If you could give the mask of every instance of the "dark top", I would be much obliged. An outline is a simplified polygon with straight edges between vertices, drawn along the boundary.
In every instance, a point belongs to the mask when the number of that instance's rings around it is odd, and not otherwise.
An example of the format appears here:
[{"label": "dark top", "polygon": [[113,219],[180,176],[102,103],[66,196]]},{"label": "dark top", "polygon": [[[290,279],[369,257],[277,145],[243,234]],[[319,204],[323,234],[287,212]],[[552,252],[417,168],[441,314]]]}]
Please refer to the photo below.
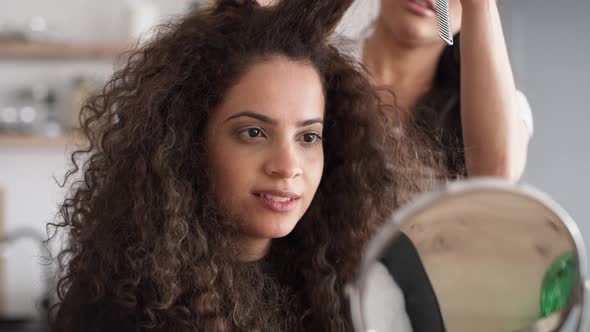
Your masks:
[{"label": "dark top", "polygon": [[445,332],[444,322],[436,295],[417,251],[412,242],[403,232],[399,236],[387,249],[384,256],[380,260],[386,267],[404,294],[406,312],[411,323],[414,332]]},{"label": "dark top", "polygon": [[133,332],[140,331],[139,324],[133,315],[127,312],[122,308],[104,299],[97,301],[91,301],[91,297],[86,288],[75,284],[70,287],[51,327],[50,331],[55,332]]}]

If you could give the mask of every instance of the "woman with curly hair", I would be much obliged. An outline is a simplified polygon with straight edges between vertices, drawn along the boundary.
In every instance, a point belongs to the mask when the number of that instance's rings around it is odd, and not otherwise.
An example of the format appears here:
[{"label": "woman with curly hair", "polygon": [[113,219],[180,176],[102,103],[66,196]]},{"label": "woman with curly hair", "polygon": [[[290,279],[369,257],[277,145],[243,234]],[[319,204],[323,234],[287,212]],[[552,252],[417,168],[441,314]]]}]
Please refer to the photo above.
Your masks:
[{"label": "woman with curly hair", "polygon": [[151,42],[132,52],[126,65],[114,75],[101,94],[90,99],[83,108],[83,131],[90,145],[72,155],[74,166],[65,179],[76,179],[61,209],[62,220],[53,226],[66,232],[67,241],[59,256],[61,272],[58,288],[59,302],[52,310],[51,325],[52,331],[351,331],[344,286],[351,279],[364,244],[388,212],[421,186],[411,179],[420,169],[413,139],[387,135],[395,119],[352,60],[340,54],[327,39],[352,0],[287,0],[272,8],[259,7],[254,0],[219,1],[210,8],[198,10],[179,21],[161,27]]}]

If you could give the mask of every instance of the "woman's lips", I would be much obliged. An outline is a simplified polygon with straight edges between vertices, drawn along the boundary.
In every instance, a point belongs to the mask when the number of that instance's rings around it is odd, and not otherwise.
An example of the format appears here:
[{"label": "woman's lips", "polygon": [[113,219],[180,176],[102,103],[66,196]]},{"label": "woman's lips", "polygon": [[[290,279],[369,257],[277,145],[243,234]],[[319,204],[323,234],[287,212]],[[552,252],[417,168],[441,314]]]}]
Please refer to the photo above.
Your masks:
[{"label": "woman's lips", "polygon": [[263,207],[275,212],[289,212],[294,210],[301,196],[290,192],[282,191],[259,191],[254,193],[254,197],[261,203]]},{"label": "woman's lips", "polygon": [[426,17],[432,17],[436,16],[435,8],[431,1],[429,0],[406,0],[406,5],[409,10],[418,15]]}]

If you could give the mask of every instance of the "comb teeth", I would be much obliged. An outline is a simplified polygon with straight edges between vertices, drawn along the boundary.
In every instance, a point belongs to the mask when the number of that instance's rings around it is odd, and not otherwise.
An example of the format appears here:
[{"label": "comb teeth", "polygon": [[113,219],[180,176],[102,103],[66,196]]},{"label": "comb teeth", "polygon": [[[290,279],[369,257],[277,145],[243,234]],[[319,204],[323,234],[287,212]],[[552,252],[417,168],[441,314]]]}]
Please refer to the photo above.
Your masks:
[{"label": "comb teeth", "polygon": [[438,24],[439,32],[439,36],[449,45],[453,45],[453,39],[451,22],[449,6],[448,0],[436,0],[436,13]]}]

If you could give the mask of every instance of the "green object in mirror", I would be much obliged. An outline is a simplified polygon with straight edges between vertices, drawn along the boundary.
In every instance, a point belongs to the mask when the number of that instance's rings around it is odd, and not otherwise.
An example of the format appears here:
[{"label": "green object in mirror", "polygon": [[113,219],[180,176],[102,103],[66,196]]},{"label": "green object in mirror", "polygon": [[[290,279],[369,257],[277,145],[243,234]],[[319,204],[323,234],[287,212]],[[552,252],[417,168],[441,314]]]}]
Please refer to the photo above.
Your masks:
[{"label": "green object in mirror", "polygon": [[542,285],[541,292],[541,301],[540,305],[541,313],[541,318],[546,317],[559,310],[563,309],[571,300],[574,285],[576,276],[576,257],[574,252],[568,252],[555,259],[545,274]]}]

